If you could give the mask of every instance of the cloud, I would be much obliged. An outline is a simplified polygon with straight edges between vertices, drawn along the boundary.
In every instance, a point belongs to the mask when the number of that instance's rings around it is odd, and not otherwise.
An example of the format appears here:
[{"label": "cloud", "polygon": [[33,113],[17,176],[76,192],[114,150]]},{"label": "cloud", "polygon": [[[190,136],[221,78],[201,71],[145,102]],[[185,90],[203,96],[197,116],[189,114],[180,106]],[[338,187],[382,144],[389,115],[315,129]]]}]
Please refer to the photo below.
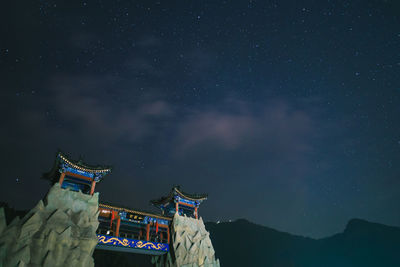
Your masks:
[{"label": "cloud", "polygon": [[164,101],[158,100],[157,100],[150,103],[146,103],[145,105],[141,105],[138,109],[138,113],[142,116],[166,116],[174,114],[169,104]]},{"label": "cloud", "polygon": [[245,153],[256,158],[262,153],[268,154],[270,159],[277,160],[281,158],[293,161],[313,151],[312,139],[315,134],[315,111],[298,107],[289,101],[281,100],[269,100],[262,104],[257,104],[239,100],[227,99],[219,103],[186,110],[181,106],[175,106],[154,94],[149,96],[137,95],[139,86],[133,81],[121,81],[119,77],[109,76],[59,75],[46,84],[41,94],[37,94],[34,101],[27,101],[16,115],[11,128],[21,135],[25,135],[26,129],[30,129],[29,134],[36,137],[38,141],[44,143],[52,141],[51,146],[55,143],[66,144],[84,142],[88,148],[101,145],[105,150],[114,144],[139,144],[145,139],[155,144],[162,142],[164,151],[169,151],[170,155],[183,156],[195,153],[200,149]]},{"label": "cloud", "polygon": [[128,58],[125,63],[126,67],[127,70],[138,75],[138,74],[143,75],[150,75],[151,77],[158,78],[165,76],[166,70],[160,68],[159,63],[138,56],[134,56],[136,57]]},{"label": "cloud", "polygon": [[[57,103],[67,103],[69,104],[57,106],[57,111],[61,117],[81,126],[81,131],[89,131],[90,134],[94,132],[98,135],[106,139],[112,139],[116,140],[123,137],[131,141],[135,141],[151,133],[157,125],[155,120],[169,116],[173,114],[169,104],[162,100],[157,99],[145,100],[143,103],[124,99],[124,95],[117,95],[116,99],[104,99],[105,97],[101,91],[101,86],[99,83],[99,91],[98,95],[87,95],[83,93],[86,89],[78,85],[74,86],[70,85],[66,88],[56,91],[54,97]],[[96,77],[96,82],[100,79]]]},{"label": "cloud", "polygon": [[244,138],[253,134],[252,131],[257,130],[256,119],[250,116],[241,114],[237,115],[227,114],[215,111],[206,111],[204,112],[200,112],[194,115],[182,124],[179,131],[181,148],[186,149],[212,141],[218,144],[223,148],[228,149],[233,149],[240,146]]},{"label": "cloud", "polygon": [[143,36],[138,40],[137,45],[144,48],[160,46],[162,43],[160,39],[153,35],[145,35],[147,36]]},{"label": "cloud", "polygon": [[35,105],[31,106],[30,100],[16,117],[17,128],[23,133],[27,128],[35,132],[39,139],[44,138],[41,142],[45,142],[50,137],[58,139],[60,143],[73,138],[77,140],[85,140],[85,144],[101,144],[105,145],[115,143],[120,141],[137,142],[157,132],[159,121],[174,115],[171,105],[158,97],[143,97],[139,100],[130,97],[132,92],[124,88],[114,89],[118,81],[112,77],[86,76],[75,76],[67,75],[56,77],[48,84],[44,94],[35,97]]},{"label": "cloud", "polygon": [[288,157],[292,154],[299,155],[297,154],[311,151],[310,138],[312,135],[314,125],[312,115],[302,110],[295,108],[285,101],[269,101],[269,102],[261,107],[240,101],[228,101],[219,107],[210,107],[206,109],[192,111],[186,118],[179,127],[177,140],[179,153],[186,153],[199,147],[208,146],[212,146],[219,149],[231,151],[250,147],[253,151],[264,149],[268,152],[281,155]]}]

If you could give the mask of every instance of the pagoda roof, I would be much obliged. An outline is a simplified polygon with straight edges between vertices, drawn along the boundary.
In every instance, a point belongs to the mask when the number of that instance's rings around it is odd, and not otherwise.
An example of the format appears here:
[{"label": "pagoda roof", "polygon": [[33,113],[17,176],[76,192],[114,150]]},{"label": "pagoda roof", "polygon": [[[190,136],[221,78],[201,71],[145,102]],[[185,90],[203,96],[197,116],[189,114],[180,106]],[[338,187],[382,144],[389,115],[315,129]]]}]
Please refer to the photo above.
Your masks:
[{"label": "pagoda roof", "polygon": [[54,182],[58,180],[59,178],[60,165],[64,164],[76,169],[84,172],[91,173],[94,175],[99,175],[102,177],[111,172],[112,168],[110,166],[98,165],[90,165],[83,162],[82,159],[78,160],[73,160],[68,156],[60,151],[58,151],[52,169],[48,172],[43,174],[42,179],[50,180]]},{"label": "pagoda roof", "polygon": [[155,200],[152,200],[151,203],[156,206],[159,206],[167,203],[174,199],[175,196],[177,195],[183,198],[194,201],[202,201],[207,199],[208,195],[206,194],[190,194],[185,192],[180,189],[180,186],[174,186],[168,195]]},{"label": "pagoda roof", "polygon": [[77,161],[71,159],[65,154],[60,151],[57,154],[57,160],[56,158],[57,163],[61,163],[58,161],[62,161],[66,163],[72,167],[78,169],[82,171],[93,173],[106,173],[111,172],[112,168],[110,166],[98,165],[91,165],[84,163],[81,158]]},{"label": "pagoda roof", "polygon": [[164,216],[157,214],[155,214],[151,212],[135,209],[133,209],[125,207],[112,205],[103,203],[99,203],[99,208],[103,208],[110,209],[118,211],[123,211],[131,213],[134,213],[155,218],[163,219],[168,220],[173,220],[171,219],[173,218]]}]

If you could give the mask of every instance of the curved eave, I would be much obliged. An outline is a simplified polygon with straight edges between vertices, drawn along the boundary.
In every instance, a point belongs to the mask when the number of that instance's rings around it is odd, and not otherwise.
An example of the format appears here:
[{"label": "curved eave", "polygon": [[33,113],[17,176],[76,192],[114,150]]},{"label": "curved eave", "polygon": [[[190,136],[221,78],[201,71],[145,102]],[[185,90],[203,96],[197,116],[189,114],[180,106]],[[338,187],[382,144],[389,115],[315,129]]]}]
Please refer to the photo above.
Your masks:
[{"label": "curved eave", "polygon": [[75,163],[70,160],[65,156],[61,153],[58,154],[58,155],[60,159],[72,167],[82,171],[93,173],[99,173],[104,175],[110,173],[112,169],[110,167],[104,168],[99,168],[95,167],[91,168],[86,166],[82,166]]},{"label": "curved eave", "polygon": [[189,196],[186,194],[180,191],[176,188],[174,188],[175,192],[183,198],[185,198],[189,200],[196,201],[202,201],[207,199],[207,195],[205,194],[198,196],[200,197],[195,197],[191,195]]}]

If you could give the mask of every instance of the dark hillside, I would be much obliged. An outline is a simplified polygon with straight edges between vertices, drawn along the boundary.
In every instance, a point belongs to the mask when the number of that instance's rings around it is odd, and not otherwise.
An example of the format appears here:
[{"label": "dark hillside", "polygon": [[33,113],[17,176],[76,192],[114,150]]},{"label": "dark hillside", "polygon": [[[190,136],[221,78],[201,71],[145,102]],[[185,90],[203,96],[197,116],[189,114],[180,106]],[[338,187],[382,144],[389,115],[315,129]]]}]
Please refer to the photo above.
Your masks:
[{"label": "dark hillside", "polygon": [[293,235],[277,231],[273,229],[251,223],[242,219],[229,223],[207,223],[206,227],[210,232],[217,255],[223,266],[255,266],[287,267],[291,266],[308,267],[378,267],[382,266],[389,267],[400,267],[400,228],[373,223],[358,219],[354,219],[349,222],[344,232],[327,238],[316,240]]},{"label": "dark hillside", "polygon": [[207,223],[206,227],[210,232],[211,237],[217,256],[220,260],[222,266],[277,266],[281,267],[298,266],[298,261],[302,259],[314,245],[315,241],[311,239],[280,232],[270,228],[254,224],[244,219],[241,219],[236,221],[228,223]]}]

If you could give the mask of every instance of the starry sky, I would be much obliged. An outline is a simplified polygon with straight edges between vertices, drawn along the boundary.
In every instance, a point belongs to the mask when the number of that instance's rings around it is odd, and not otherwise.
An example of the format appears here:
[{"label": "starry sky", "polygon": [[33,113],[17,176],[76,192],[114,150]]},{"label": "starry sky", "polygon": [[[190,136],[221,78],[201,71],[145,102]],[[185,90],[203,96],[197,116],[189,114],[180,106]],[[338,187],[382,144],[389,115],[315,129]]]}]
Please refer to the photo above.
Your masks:
[{"label": "starry sky", "polygon": [[181,184],[184,191],[210,194],[199,210],[206,222],[242,218],[287,232],[320,238],[342,231],[349,219],[356,217],[400,227],[400,3],[394,0],[348,1],[319,0],[307,1],[222,1],[208,0],[186,1],[60,1],[40,0],[35,1],[8,1],[2,4],[1,13],[0,63],[1,173],[0,199],[19,209],[32,208],[47,192],[50,183],[39,178],[52,167],[57,149],[91,164],[113,165],[114,171],[96,186],[101,200],[134,208],[150,209],[149,200],[165,195],[174,184]]}]

